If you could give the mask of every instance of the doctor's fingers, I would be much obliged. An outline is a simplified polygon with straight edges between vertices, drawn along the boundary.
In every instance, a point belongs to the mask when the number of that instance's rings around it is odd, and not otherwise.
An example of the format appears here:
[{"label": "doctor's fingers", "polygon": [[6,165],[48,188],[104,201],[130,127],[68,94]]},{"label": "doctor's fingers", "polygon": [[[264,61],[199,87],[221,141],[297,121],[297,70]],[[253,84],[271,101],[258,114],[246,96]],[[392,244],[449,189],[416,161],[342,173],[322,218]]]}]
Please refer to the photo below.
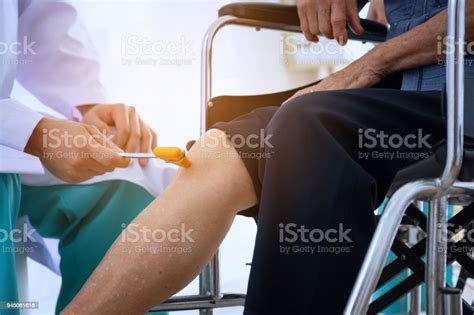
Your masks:
[{"label": "doctor's fingers", "polygon": [[113,134],[114,132],[114,128],[111,126],[110,126],[99,117],[100,116],[95,115],[95,116],[90,117],[87,123],[92,125],[96,127],[99,131],[105,134]]},{"label": "doctor's fingers", "polygon": [[158,146],[157,142],[158,138],[157,140],[157,134],[152,130],[154,129],[149,128],[151,129],[149,129],[152,135],[152,143],[151,148],[153,149]]},{"label": "doctor's fingers", "polygon": [[142,136],[142,132],[140,124],[139,117],[134,107],[129,107],[129,134],[125,150],[127,152],[138,152],[140,148],[140,140]]},{"label": "doctor's fingers", "polygon": [[[94,161],[98,163],[101,171],[110,172],[117,168],[124,168],[128,167],[130,163],[130,159],[124,158],[118,155],[116,151],[105,146],[103,146],[98,143],[94,145],[94,149],[91,156]],[[98,164],[93,164],[96,165]]]},{"label": "doctor's fingers", "polygon": [[102,133],[95,127],[90,125],[86,127],[90,133],[92,138],[90,146],[86,149],[86,153],[88,153],[93,160],[100,165],[101,169],[107,172],[113,171],[116,167],[123,168],[128,167],[130,163],[130,159],[124,158],[118,155],[118,152],[124,152],[113,143]]},{"label": "doctor's fingers", "polygon": [[130,122],[129,118],[130,116],[129,112],[135,109],[124,104],[115,104],[112,109],[111,114],[116,130],[117,128],[116,135],[116,143],[120,148],[125,149],[127,144],[130,132]]},{"label": "doctor's fingers", "polygon": [[116,142],[118,146],[128,152],[137,152],[140,146],[141,130],[140,131],[139,117],[136,111],[135,107],[122,104],[117,104],[113,106],[112,114],[116,129]]},{"label": "doctor's fingers", "polygon": [[93,177],[105,174],[107,172],[102,165],[90,157],[85,155],[78,157],[73,158],[69,159],[63,163],[59,172],[53,173],[60,178],[69,183],[78,183],[84,181]]},{"label": "doctor's fingers", "polygon": [[[140,145],[140,152],[142,152],[147,153],[152,152],[153,148],[156,147],[156,135],[151,128],[147,126],[141,118],[139,118],[139,123],[141,132]],[[149,159],[140,159],[139,162],[141,166],[145,166],[147,164],[148,160]]]},{"label": "doctor's fingers", "polygon": [[88,131],[96,142],[100,143],[99,144],[111,149],[115,151],[116,152],[125,152],[121,148],[114,143],[112,139],[115,135],[112,133],[104,134],[99,128],[94,125],[87,125],[86,127]]}]

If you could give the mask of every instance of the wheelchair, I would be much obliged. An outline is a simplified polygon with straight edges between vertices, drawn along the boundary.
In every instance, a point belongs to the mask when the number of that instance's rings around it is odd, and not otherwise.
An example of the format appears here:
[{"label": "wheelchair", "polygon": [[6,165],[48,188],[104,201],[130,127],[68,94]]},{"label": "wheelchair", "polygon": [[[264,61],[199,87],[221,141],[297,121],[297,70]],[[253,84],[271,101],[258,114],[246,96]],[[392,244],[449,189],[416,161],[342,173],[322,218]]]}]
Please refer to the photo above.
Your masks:
[{"label": "wheelchair", "polygon": [[[474,133],[474,89],[464,89],[465,85],[474,87],[474,73],[465,73],[463,65],[464,22],[465,0],[449,0],[448,38],[455,50],[447,59],[447,82],[445,102],[447,129],[446,139],[438,144],[429,158],[410,163],[397,174],[389,193],[390,199],[378,221],[377,227],[346,308],[345,314],[377,314],[408,293],[418,301],[409,312],[416,315],[420,312],[419,293],[413,294],[422,283],[426,283],[426,301],[428,314],[474,314],[474,308],[460,297],[467,279],[474,278],[473,242],[468,233],[474,229]],[[237,3],[224,6],[218,12],[218,18],[209,28],[202,43],[202,65],[201,132],[203,133],[217,122],[228,121],[258,108],[282,103],[303,87],[277,93],[248,96],[222,96],[212,97],[212,65],[213,41],[216,35],[224,26],[233,25],[289,32],[301,32],[296,6],[263,3]],[[150,312],[200,309],[202,314],[212,314],[214,308],[244,306],[245,294],[221,294],[219,279],[219,256],[217,252],[209,264],[200,274],[200,295],[175,297],[153,308]],[[366,31],[361,36],[349,31],[349,39],[362,42],[380,43],[386,40],[387,28],[379,23],[362,19],[361,23]],[[456,261],[461,267],[457,285],[450,287],[446,285],[446,267]],[[423,231],[426,237],[415,240],[411,246],[403,239],[401,226]],[[410,272],[407,277],[377,298],[373,298],[373,293],[397,277],[406,269]],[[462,210],[448,220],[448,204],[464,206]],[[387,257],[390,251],[397,257],[385,266]],[[365,6],[369,0],[358,0],[359,10]],[[426,215],[422,210],[423,203],[430,205]],[[457,238],[447,238],[448,233]],[[426,255],[426,262],[422,259]]]}]

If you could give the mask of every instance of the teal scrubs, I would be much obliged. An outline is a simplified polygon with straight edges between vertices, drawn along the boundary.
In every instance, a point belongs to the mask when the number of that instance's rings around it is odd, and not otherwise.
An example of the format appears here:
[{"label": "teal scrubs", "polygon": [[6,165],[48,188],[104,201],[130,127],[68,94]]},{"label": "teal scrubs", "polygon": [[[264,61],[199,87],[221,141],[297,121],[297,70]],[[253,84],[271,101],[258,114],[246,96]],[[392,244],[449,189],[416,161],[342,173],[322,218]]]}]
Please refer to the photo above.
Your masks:
[{"label": "teal scrubs", "polygon": [[[9,175],[1,175],[0,189],[2,208],[0,224],[2,229],[11,230],[18,215],[27,215],[33,225],[42,236],[60,239],[59,250],[61,258],[62,285],[56,309],[57,314],[64,309],[79,291],[101,260],[110,246],[119,235],[124,227],[138,215],[154,198],[142,188],[134,184],[124,181],[110,181],[89,185],[62,185],[42,187],[20,186],[19,176]],[[0,284],[0,301],[12,300],[18,301],[15,272],[14,255],[2,255],[0,262],[2,277]],[[2,243],[3,247],[13,245],[10,243]],[[4,315],[1,309],[0,314]]]},{"label": "teal scrubs", "polygon": [[13,228],[17,219],[20,206],[21,192],[21,186],[19,176],[12,174],[0,174],[0,261],[0,272],[1,276],[0,287],[0,314],[9,314],[7,315],[19,314],[19,310],[7,310],[3,304],[6,302],[14,302],[18,301],[15,260],[14,245],[9,235]]}]

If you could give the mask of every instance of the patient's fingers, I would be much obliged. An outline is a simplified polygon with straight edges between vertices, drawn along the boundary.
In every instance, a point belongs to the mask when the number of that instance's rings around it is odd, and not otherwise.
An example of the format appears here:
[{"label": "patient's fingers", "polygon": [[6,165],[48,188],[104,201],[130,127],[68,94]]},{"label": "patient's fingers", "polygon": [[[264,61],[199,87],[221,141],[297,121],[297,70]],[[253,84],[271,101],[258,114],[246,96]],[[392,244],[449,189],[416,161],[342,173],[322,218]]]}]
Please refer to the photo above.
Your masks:
[{"label": "patient's fingers", "polygon": [[[300,25],[301,29],[305,36],[308,41],[318,41],[316,34],[312,34],[310,28],[309,21],[307,15],[307,14],[311,14],[309,11],[308,13],[307,4],[303,2],[305,1],[299,0],[297,5],[298,13],[300,21]],[[316,10],[312,10],[312,14],[316,17],[317,13]]]},{"label": "patient's fingers", "polygon": [[348,1],[350,2],[346,2],[347,7],[346,8],[346,13],[348,21],[348,23],[351,28],[356,34],[360,34],[364,33],[364,29],[361,24],[359,15],[357,5],[355,1]]},{"label": "patient's fingers", "polygon": [[329,39],[333,39],[333,30],[331,22],[331,7],[329,6],[325,6],[318,9],[318,20],[319,24],[318,24],[320,32],[327,38]]},{"label": "patient's fingers", "polygon": [[333,32],[334,37],[338,42],[343,47],[347,42],[348,37],[346,29],[346,10],[345,3],[340,1],[336,1],[333,5],[331,11],[331,21]]},{"label": "patient's fingers", "polygon": [[315,9],[308,12],[307,13],[307,17],[309,25],[309,28],[311,33],[317,41],[319,40],[317,36],[321,34],[319,26],[318,15],[316,9]]}]

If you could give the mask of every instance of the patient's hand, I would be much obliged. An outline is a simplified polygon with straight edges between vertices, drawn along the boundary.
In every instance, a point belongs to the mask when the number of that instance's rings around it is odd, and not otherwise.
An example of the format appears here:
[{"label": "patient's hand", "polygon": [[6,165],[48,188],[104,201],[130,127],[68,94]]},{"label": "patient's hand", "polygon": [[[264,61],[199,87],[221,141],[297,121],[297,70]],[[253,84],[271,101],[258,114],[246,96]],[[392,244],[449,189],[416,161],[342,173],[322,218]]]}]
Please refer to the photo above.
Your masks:
[{"label": "patient's hand", "polygon": [[336,39],[340,45],[346,45],[348,38],[346,27],[348,24],[353,31],[359,34],[365,32],[360,23],[358,12],[357,4],[356,0],[297,0],[298,13],[300,20],[302,30],[307,40],[312,41],[318,41],[318,36],[322,35],[329,39]]},{"label": "patient's hand", "polygon": [[[119,147],[127,152],[143,152],[147,153],[152,151],[157,144],[157,135],[140,117],[133,106],[128,106],[124,104],[98,104],[96,105],[83,105],[78,107],[83,115],[83,122],[95,126],[101,131],[107,134],[116,134],[112,141]],[[140,159],[140,165],[145,166],[148,159]]]},{"label": "patient's hand", "polygon": [[301,90],[285,102],[283,105],[287,103],[292,99],[296,97],[311,93],[323,91],[338,90],[351,89],[368,88],[378,84],[385,75],[384,71],[381,68],[377,67],[372,63],[366,62],[367,58],[362,58],[355,61],[345,68],[331,75],[319,83]]}]

